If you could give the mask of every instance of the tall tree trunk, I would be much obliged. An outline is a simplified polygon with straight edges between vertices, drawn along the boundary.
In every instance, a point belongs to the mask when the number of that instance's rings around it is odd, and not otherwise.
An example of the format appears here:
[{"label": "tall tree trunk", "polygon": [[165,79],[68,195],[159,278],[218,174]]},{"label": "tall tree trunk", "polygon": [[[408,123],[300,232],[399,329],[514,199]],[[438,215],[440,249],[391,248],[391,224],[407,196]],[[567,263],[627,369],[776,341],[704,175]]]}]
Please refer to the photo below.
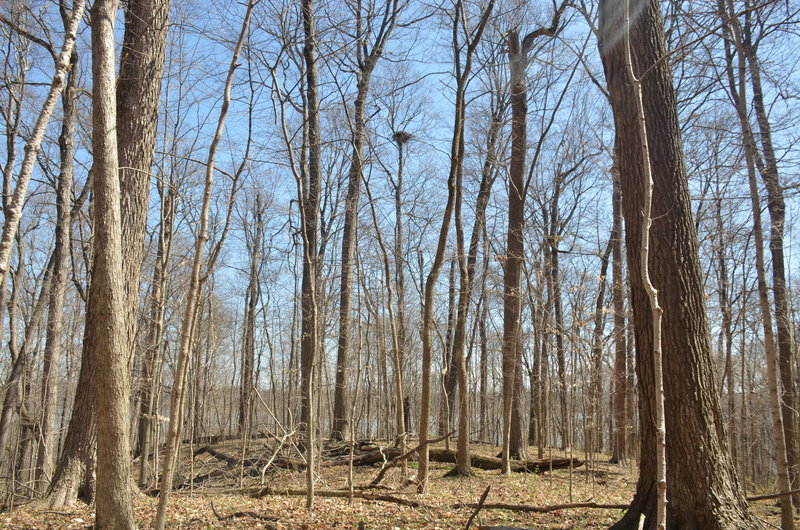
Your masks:
[{"label": "tall tree trunk", "polygon": [[506,37],[509,49],[509,63],[511,71],[511,87],[512,131],[511,163],[509,171],[507,249],[505,257],[504,276],[504,287],[502,356],[504,428],[502,455],[504,472],[509,475],[511,457],[526,457],[526,447],[512,446],[512,430],[515,389],[517,378],[517,371],[521,370],[519,340],[521,305],[521,272],[524,255],[524,226],[526,135],[527,102],[526,75],[527,58],[520,41],[519,33],[516,29],[510,31]]},{"label": "tall tree trunk", "polygon": [[[784,410],[781,398],[780,362],[775,339],[766,276],[766,268],[763,250],[763,230],[761,218],[761,207],[756,179],[756,144],[754,134],[749,121],[746,91],[747,85],[746,80],[747,60],[741,27],[736,16],[733,3],[719,0],[717,4],[720,16],[724,23],[726,70],[729,91],[737,112],[742,133],[751,200],[754,230],[756,267],[759,301],[763,319],[764,339],[767,361],[768,385],[772,410],[773,430],[776,452],[776,465],[778,472],[778,487],[783,492],[791,490],[791,473],[789,463],[789,450],[787,443]],[[794,528],[792,497],[781,497],[781,526],[785,530]],[[733,65],[736,58],[739,65]]]},{"label": "tall tree trunk", "polygon": [[418,479],[418,493],[426,492],[428,478],[429,450],[427,443],[429,437],[432,349],[432,340],[434,289],[443,264],[446,242],[455,205],[461,193],[461,177],[464,155],[464,128],[466,112],[466,91],[470,77],[473,56],[494,6],[494,0],[490,0],[482,13],[478,23],[463,45],[459,44],[459,32],[466,21],[461,19],[466,15],[462,0],[457,0],[454,11],[456,15],[453,19],[453,36],[452,45],[456,56],[455,75],[456,80],[453,133],[451,141],[450,162],[447,185],[448,194],[433,261],[423,289],[422,342],[422,392],[419,437],[420,441]]},{"label": "tall tree trunk", "polygon": [[590,441],[588,451],[593,452],[601,452],[603,443],[602,408],[601,404],[603,383],[602,373],[603,355],[602,338],[605,325],[605,315],[604,308],[607,279],[607,271],[613,246],[613,229],[612,235],[609,239],[606,249],[600,257],[601,261],[598,292],[595,304],[592,339],[590,401],[589,405],[590,411],[589,425],[590,433],[589,439]]},{"label": "tall tree trunk", "polygon": [[461,209],[461,194],[459,194],[455,210],[455,224],[457,235],[457,249],[460,279],[457,311],[454,330],[452,355],[457,373],[459,423],[455,474],[462,476],[472,476],[469,446],[470,424],[469,395],[467,390],[468,368],[465,354],[466,344],[466,329],[470,303],[472,296],[479,244],[485,229],[487,208],[491,193],[492,186],[496,178],[497,157],[497,145],[501,128],[504,120],[506,107],[504,94],[500,93],[493,97],[493,107],[492,118],[487,135],[486,153],[481,174],[481,179],[476,200],[475,217],[468,248],[465,253]]},{"label": "tall tree trunk", "polygon": [[[59,143],[61,170],[58,178],[56,208],[57,212],[55,234],[55,245],[53,253],[54,266],[48,310],[48,314],[43,365],[41,398],[42,408],[36,469],[36,488],[40,491],[46,488],[53,475],[57,450],[55,433],[58,393],[58,376],[61,354],[61,336],[63,332],[65,292],[69,281],[69,263],[71,232],[71,200],[74,172],[75,99],[77,93],[75,86],[78,70],[77,54],[73,54],[73,60],[62,99],[63,115]],[[66,1],[62,0],[60,4],[62,19],[66,27],[69,17],[66,8]]]},{"label": "tall tree trunk", "polygon": [[307,496],[305,508],[312,510],[314,502],[314,487],[313,472],[315,457],[313,398],[313,372],[317,357],[319,324],[318,305],[319,268],[317,247],[319,226],[321,183],[321,149],[318,75],[317,66],[317,51],[314,0],[301,0],[304,35],[303,57],[305,68],[305,103],[304,146],[307,150],[306,163],[302,169],[302,180],[298,184],[298,192],[301,209],[303,244],[303,260],[301,292],[302,308],[300,365],[301,369],[301,422],[305,424],[307,472],[306,477]]},{"label": "tall tree trunk", "polygon": [[569,425],[567,403],[566,359],[565,340],[566,331],[564,325],[560,270],[560,252],[559,248],[561,236],[559,209],[561,182],[557,181],[555,185],[555,191],[550,203],[550,210],[547,218],[549,223],[546,252],[549,252],[549,261],[548,280],[552,310],[552,316],[555,335],[555,348],[558,383],[558,398],[560,417],[559,429],[560,437],[560,445],[561,449],[567,449],[569,437]]},{"label": "tall tree trunk", "polygon": [[120,210],[121,195],[118,174],[116,99],[114,28],[117,6],[117,0],[97,0],[92,7],[93,141],[93,187],[95,204],[93,268],[88,303],[93,318],[86,325],[99,330],[95,342],[96,371],[97,461],[96,527],[101,528],[135,528],[131,504],[129,438],[129,409],[130,381],[128,364],[127,315],[122,253],[122,222]]},{"label": "tall tree trunk", "polygon": [[[126,249],[126,258],[121,265],[124,283],[127,364],[131,364],[136,325],[136,312],[138,308],[140,272],[144,253],[144,242],[149,196],[149,176],[152,162],[165,49],[169,3],[165,0],[131,0],[127,6],[118,83],[116,87],[117,122],[114,132],[117,138],[121,218],[122,247]],[[48,504],[53,507],[74,502],[77,491],[74,484],[91,482],[94,462],[89,453],[93,451],[95,423],[93,407],[96,393],[94,375],[96,368],[92,353],[101,329],[87,325],[84,336],[81,371],[65,446],[48,492]],[[87,323],[94,318],[92,309],[87,306]],[[82,488],[86,495],[92,488]]]},{"label": "tall tree trunk", "polygon": [[[663,60],[666,51],[659,2],[647,0],[635,0],[629,10],[637,15],[630,28],[630,47],[635,75],[642,79],[643,106],[653,178],[652,225],[650,229],[649,270],[663,308],[662,341],[665,354],[664,381],[666,408],[666,452],[668,493],[667,526],[671,528],[756,528],[760,526],[749,510],[728,452],[715,377],[709,329],[705,311],[697,241],[683,160],[675,96],[668,62]],[[617,160],[621,178],[629,270],[642,270],[640,247],[644,228],[642,214],[646,183],[636,99],[626,72],[627,39],[620,38],[628,6],[604,0],[601,4],[599,43],[614,113],[617,138]],[[641,441],[640,474],[632,505],[615,528],[638,528],[640,515],[644,515],[646,528],[656,527],[656,492],[655,373],[652,355],[654,328],[642,275],[631,274],[639,390]]]},{"label": "tall tree trunk", "polygon": [[[442,363],[443,371],[441,385],[443,393],[440,403],[439,419],[438,423],[439,435],[443,436],[450,431],[455,404],[455,397],[457,385],[457,367],[453,352],[453,339],[457,311],[456,292],[456,270],[457,258],[450,260],[450,269],[448,275],[448,315]],[[455,205],[456,209],[460,208],[461,197],[459,193]],[[445,445],[449,450],[449,436],[445,441]],[[462,229],[461,246],[463,251],[463,231]],[[456,227],[457,233],[460,228]]]},{"label": "tall tree trunk", "polygon": [[172,179],[167,183],[158,185],[159,195],[161,199],[161,221],[160,221],[154,273],[150,293],[149,327],[143,363],[142,380],[139,399],[140,407],[138,430],[138,453],[141,457],[138,481],[140,487],[146,487],[150,478],[150,458],[152,449],[153,462],[157,460],[157,452],[153,447],[153,433],[159,424],[157,403],[156,384],[160,379],[159,375],[163,349],[163,338],[167,291],[167,271],[171,253],[174,225],[175,207],[178,191]]},{"label": "tall tree trunk", "polygon": [[[410,412],[405,404],[403,368],[405,360],[406,346],[405,289],[405,258],[404,253],[402,213],[404,162],[404,146],[412,137],[406,133],[399,131],[394,134],[394,138],[398,151],[398,167],[397,178],[393,182],[395,213],[395,231],[394,258],[396,293],[396,300],[397,344],[393,358],[394,372],[395,398],[396,402],[395,407],[396,445],[404,446],[407,435],[411,428],[410,421]],[[405,479],[407,471],[407,464],[404,460],[402,474]]]},{"label": "tall tree trunk", "polygon": [[263,220],[263,211],[261,201],[261,195],[257,192],[254,206],[252,227],[245,226],[245,230],[250,261],[249,280],[245,298],[244,332],[242,347],[241,380],[238,422],[238,437],[243,438],[249,435],[249,431],[252,427],[251,422],[253,411],[253,394],[255,362],[255,325],[257,305],[261,296],[261,292],[259,272],[261,263],[262,234],[264,229]]},{"label": "tall tree trunk", "polygon": [[[767,207],[770,217],[770,234],[769,247],[772,260],[772,278],[780,377],[782,385],[782,399],[781,404],[789,470],[791,489],[796,489],[800,483],[800,449],[798,437],[798,417],[794,375],[794,360],[795,354],[790,311],[789,296],[787,292],[784,245],[784,233],[786,210],[784,198],[772,136],[772,129],[764,99],[761,78],[761,69],[756,46],[752,42],[751,25],[752,13],[746,12],[743,31],[742,48],[751,76],[751,83],[753,90],[753,105],[758,126],[763,159],[756,158],[757,163],[760,159],[759,170],[767,192]],[[795,504],[800,500],[800,496],[794,495]]]},{"label": "tall tree trunk", "polygon": [[[340,321],[332,431],[331,438],[342,440],[348,438],[347,397],[346,383],[347,379],[347,368],[352,330],[352,275],[355,241],[357,230],[360,187],[363,170],[363,151],[366,138],[366,109],[371,77],[374,69],[381,57],[387,40],[393,31],[398,11],[398,0],[386,1],[380,14],[373,11],[371,5],[366,17],[362,12],[362,5],[360,0],[356,4],[356,63],[358,67],[356,74],[357,93],[353,106],[353,119],[351,123],[351,136],[352,154],[351,163],[348,173],[348,186],[345,202],[345,218],[342,238],[340,300]],[[374,28],[374,18],[382,19],[379,28]]]},{"label": "tall tree trunk", "polygon": [[503,472],[510,475],[510,459],[515,456],[523,458],[527,456],[527,445],[522,426],[520,401],[522,396],[522,351],[520,347],[521,287],[521,273],[524,256],[524,215],[527,186],[525,179],[527,124],[527,94],[526,71],[528,63],[528,54],[539,37],[552,37],[557,33],[566,2],[562,2],[555,10],[550,26],[539,28],[529,33],[520,41],[519,31],[513,28],[506,36],[509,54],[510,90],[512,115],[511,132],[511,154],[508,191],[509,200],[508,211],[508,221],[504,276],[502,359],[503,395],[503,445],[502,450]]},{"label": "tall tree trunk", "polygon": [[612,171],[613,190],[612,197],[612,209],[613,221],[611,237],[612,245],[612,293],[614,313],[614,345],[615,349],[613,395],[613,422],[612,455],[611,462],[623,465],[627,464],[628,454],[627,440],[628,436],[628,387],[627,344],[625,326],[625,284],[622,259],[622,240],[623,236],[621,203],[622,199],[618,171],[616,165]]}]

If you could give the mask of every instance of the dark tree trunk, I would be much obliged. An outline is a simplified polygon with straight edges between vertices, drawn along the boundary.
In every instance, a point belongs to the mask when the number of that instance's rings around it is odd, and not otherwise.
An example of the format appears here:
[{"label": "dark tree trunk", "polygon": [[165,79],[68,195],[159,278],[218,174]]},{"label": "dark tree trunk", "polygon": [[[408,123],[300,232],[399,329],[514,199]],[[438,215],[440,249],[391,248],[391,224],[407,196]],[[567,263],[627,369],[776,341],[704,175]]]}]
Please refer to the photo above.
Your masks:
[{"label": "dark tree trunk", "polygon": [[502,355],[504,426],[503,460],[507,464],[511,458],[526,458],[526,443],[520,447],[521,436],[515,436],[515,425],[520,424],[520,418],[515,418],[520,412],[520,407],[514,403],[520,393],[516,389],[518,374],[521,370],[519,340],[521,305],[521,273],[524,250],[523,234],[524,226],[526,127],[527,106],[526,71],[527,59],[521,45],[518,30],[511,30],[507,36],[511,74],[512,141],[508,191],[508,213],[507,246],[504,270],[504,295]]},{"label": "dark tree trunk", "polygon": [[[662,20],[658,1],[636,0],[629,10],[637,15],[631,27],[630,44],[635,74],[642,77],[643,98],[654,184],[649,266],[652,281],[659,293],[663,313],[662,330],[667,443],[668,528],[757,528],[761,526],[750,512],[734,470],[725,439],[703,293],[697,242],[682,152],[675,96],[668,60],[664,62],[665,50]],[[624,2],[601,1],[600,47],[613,108],[617,137],[617,156],[623,199],[629,270],[640,270],[639,245],[643,228],[642,217],[645,183],[636,100],[626,74],[626,40],[624,36]],[[647,528],[656,527],[656,481],[655,385],[652,353],[653,333],[649,300],[640,275],[633,274],[631,280],[640,403],[641,448],[639,481],[631,507],[615,528],[638,528],[640,514],[645,514]]]}]

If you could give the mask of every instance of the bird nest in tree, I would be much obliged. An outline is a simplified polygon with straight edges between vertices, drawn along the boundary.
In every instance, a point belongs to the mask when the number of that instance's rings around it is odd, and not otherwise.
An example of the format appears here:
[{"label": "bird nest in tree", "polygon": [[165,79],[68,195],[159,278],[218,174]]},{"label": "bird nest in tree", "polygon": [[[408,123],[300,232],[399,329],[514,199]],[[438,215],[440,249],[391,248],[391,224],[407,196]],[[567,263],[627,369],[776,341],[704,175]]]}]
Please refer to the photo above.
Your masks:
[{"label": "bird nest in tree", "polygon": [[413,135],[407,132],[403,131],[396,131],[392,137],[397,144],[402,145],[406,143],[413,138]]}]

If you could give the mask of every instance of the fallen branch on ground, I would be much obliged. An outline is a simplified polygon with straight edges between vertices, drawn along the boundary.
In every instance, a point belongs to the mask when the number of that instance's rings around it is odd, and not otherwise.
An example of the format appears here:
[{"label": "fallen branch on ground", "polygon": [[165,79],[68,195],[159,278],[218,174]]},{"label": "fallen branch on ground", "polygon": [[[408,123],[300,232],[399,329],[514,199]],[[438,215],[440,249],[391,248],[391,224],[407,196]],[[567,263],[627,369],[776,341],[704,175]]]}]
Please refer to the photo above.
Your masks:
[{"label": "fallen branch on ground", "polygon": [[[274,516],[260,514],[252,511],[241,511],[222,516],[218,513],[212,500],[211,505],[212,511],[217,518],[220,521],[243,517],[246,517],[258,520],[270,522],[278,522],[280,519]],[[276,526],[268,523],[265,527],[271,530],[279,528]]]},{"label": "fallen branch on ground", "polygon": [[443,436],[435,439],[429,440],[424,444],[420,444],[401,455],[395,458],[389,463],[382,468],[378,474],[369,485],[364,488],[373,488],[378,486],[385,476],[386,473],[391,469],[395,467],[415,454],[426,445],[436,443],[452,435],[456,431],[453,431]]},{"label": "fallen branch on ground", "polygon": [[[548,513],[565,509],[584,508],[611,509],[628,509],[630,504],[605,504],[593,502],[580,502],[578,503],[572,503],[543,506],[519,505],[500,503],[489,503],[482,506],[483,509],[501,509],[520,512],[531,513]],[[476,508],[478,505],[474,503],[467,504],[461,503],[453,504],[453,509],[466,508]]]},{"label": "fallen branch on ground", "polygon": [[779,498],[786,496],[800,494],[800,489],[791,490],[786,492],[780,493],[763,495],[757,496],[747,497],[746,500],[750,502],[754,501],[767,500]]},{"label": "fallen branch on ground", "polygon": [[491,486],[487,486],[486,490],[484,492],[481,496],[474,511],[468,520],[465,526],[465,530],[469,530],[470,526],[471,526],[472,522],[481,510],[483,507],[490,490]]},{"label": "fallen branch on ground", "polygon": [[[353,497],[371,501],[388,502],[415,508],[428,508],[428,506],[419,501],[387,495],[372,494],[361,492],[353,492]],[[256,490],[252,496],[255,498],[260,498],[269,495],[294,496],[307,496],[307,491],[303,489],[275,489],[268,487]],[[315,496],[322,497],[328,497],[349,498],[351,493],[347,490],[326,490],[321,491],[315,491]]]}]

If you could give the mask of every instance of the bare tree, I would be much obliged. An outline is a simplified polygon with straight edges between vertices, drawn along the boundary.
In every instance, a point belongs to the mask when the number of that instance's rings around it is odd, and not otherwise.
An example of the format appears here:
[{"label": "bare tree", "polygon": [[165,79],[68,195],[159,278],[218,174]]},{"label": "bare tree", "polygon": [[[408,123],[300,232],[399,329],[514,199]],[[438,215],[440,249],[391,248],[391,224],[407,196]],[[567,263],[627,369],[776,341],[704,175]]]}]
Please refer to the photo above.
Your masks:
[{"label": "bare tree", "polygon": [[[611,98],[617,137],[616,159],[620,172],[629,267],[633,272],[642,270],[640,247],[645,226],[642,214],[646,183],[640,118],[645,120],[653,182],[652,221],[649,231],[649,272],[663,310],[662,345],[672,361],[664,367],[667,481],[669,485],[666,525],[670,527],[753,528],[760,526],[749,511],[726,446],[718,392],[714,377],[709,329],[704,304],[697,243],[682,152],[674,89],[665,50],[660,5],[649,1],[634,1],[629,11],[637,14],[626,32],[627,6],[605,1],[601,3],[599,45]],[[653,364],[654,332],[650,304],[641,274],[630,275],[636,344],[641,436],[640,472],[635,499],[615,528],[638,528],[643,514],[646,528],[654,528],[657,522],[655,402],[656,374]],[[632,63],[634,77],[641,80],[642,104],[638,104],[625,64]]]},{"label": "bare tree", "polygon": [[[235,46],[225,82],[222,104],[214,136],[210,146],[205,171],[203,199],[200,215],[200,225],[195,243],[190,282],[187,295],[180,336],[180,346],[170,409],[170,422],[166,446],[155,527],[160,530],[165,526],[167,504],[172,487],[183,425],[186,382],[189,364],[189,356],[194,337],[200,304],[202,280],[208,276],[219,251],[227,226],[227,222],[216,248],[208,262],[208,273],[202,274],[204,249],[209,238],[209,214],[214,177],[216,153],[221,140],[230,103],[233,80],[239,57],[249,26],[255,0],[249,0],[240,32]],[[229,202],[228,219],[230,215],[231,204]],[[231,203],[236,192],[232,191]]]},{"label": "bare tree", "polygon": [[97,386],[96,401],[98,454],[97,467],[96,523],[99,528],[135,528],[131,506],[129,442],[129,407],[130,385],[127,349],[127,317],[123,275],[121,202],[116,134],[116,90],[114,32],[117,0],[97,0],[92,7],[93,138],[95,219],[93,264],[88,306],[94,318],[86,324],[104,331],[96,337],[94,354],[97,361]]},{"label": "bare tree", "polygon": [[[539,28],[529,33],[520,42],[519,29],[512,29],[506,36],[509,53],[511,106],[512,111],[511,154],[508,192],[509,196],[507,242],[504,264],[504,294],[502,351],[503,367],[503,435],[502,456],[504,473],[510,474],[510,461],[513,456],[526,457],[526,447],[521,427],[520,406],[514,404],[514,397],[521,375],[521,349],[519,345],[521,306],[521,273],[524,256],[524,215],[527,186],[525,179],[525,163],[527,147],[527,105],[526,72],[529,60],[528,54],[539,37],[553,37],[559,29],[560,20],[567,4],[563,2],[559,7],[554,4],[554,13],[550,26]],[[518,431],[514,437],[517,442],[512,448],[512,430]]]},{"label": "bare tree", "polygon": [[422,392],[419,433],[420,445],[419,453],[420,461],[418,471],[418,490],[421,494],[427,489],[429,457],[428,436],[429,436],[432,350],[432,341],[434,289],[443,264],[445,247],[455,204],[461,195],[461,183],[464,154],[464,129],[466,106],[466,91],[471,72],[473,55],[480,41],[495,4],[494,0],[490,0],[482,12],[475,28],[467,32],[464,43],[460,44],[459,33],[466,22],[466,11],[462,0],[456,0],[452,17],[453,38],[452,43],[455,52],[455,69],[456,85],[454,122],[450,153],[450,166],[447,184],[448,196],[438,237],[435,255],[424,288],[422,324]]},{"label": "bare tree", "polygon": [[387,0],[381,9],[369,1],[364,6],[360,0],[350,7],[355,16],[356,80],[357,90],[352,111],[352,117],[348,116],[351,130],[352,155],[348,176],[348,186],[345,201],[345,215],[342,238],[339,320],[339,331],[333,416],[332,439],[343,440],[349,438],[347,412],[349,408],[346,398],[347,369],[352,329],[352,319],[351,312],[353,259],[357,229],[359,197],[363,170],[363,153],[365,141],[367,120],[366,113],[371,77],[386,47],[387,42],[396,26],[398,15],[407,4],[406,0]]},{"label": "bare tree", "polygon": [[[68,273],[72,215],[71,202],[74,174],[75,130],[78,64],[77,53],[75,51],[62,99],[63,113],[59,143],[61,171],[58,177],[56,206],[57,214],[53,255],[53,275],[48,310],[48,316],[42,378],[42,420],[40,430],[36,469],[37,489],[46,488],[53,473],[57,452],[55,432],[58,392],[57,377],[61,354],[61,340],[64,318],[63,314],[65,293],[69,279]],[[62,0],[60,4],[61,18],[66,27],[69,20],[66,1]]]}]

